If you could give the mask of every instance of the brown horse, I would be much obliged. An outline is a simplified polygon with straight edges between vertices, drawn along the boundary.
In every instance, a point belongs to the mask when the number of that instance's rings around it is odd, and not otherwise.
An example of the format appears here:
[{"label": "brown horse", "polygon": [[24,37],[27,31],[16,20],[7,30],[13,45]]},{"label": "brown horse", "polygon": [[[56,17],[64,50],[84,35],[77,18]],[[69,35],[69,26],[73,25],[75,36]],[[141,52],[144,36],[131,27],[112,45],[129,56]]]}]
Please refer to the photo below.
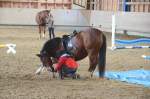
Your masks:
[{"label": "brown horse", "polygon": [[[104,34],[99,30],[94,28],[90,28],[88,29],[87,29],[78,33],[70,39],[69,43],[70,43],[70,41],[73,46],[71,50],[70,50],[74,55],[76,61],[84,59],[87,55],[89,58],[89,65],[90,65],[88,70],[91,74],[91,78],[93,75],[93,73],[96,67],[97,64],[98,66],[99,74],[100,75],[98,76],[103,78],[105,70],[106,54],[106,38]],[[63,43],[63,39],[58,37],[47,41],[44,45],[39,55],[38,53],[37,56],[39,56],[41,61],[43,65],[40,67],[41,69],[36,72],[39,74],[42,68],[43,67],[51,68],[51,71],[54,71],[52,58],[55,58],[56,56],[57,51],[63,50],[64,48]]]},{"label": "brown horse", "polygon": [[48,18],[50,11],[51,10],[44,10],[39,12],[38,12],[36,16],[36,21],[38,25],[40,38],[41,39],[41,34],[43,30],[43,35],[42,36],[45,38],[46,24],[47,23],[46,20]]}]

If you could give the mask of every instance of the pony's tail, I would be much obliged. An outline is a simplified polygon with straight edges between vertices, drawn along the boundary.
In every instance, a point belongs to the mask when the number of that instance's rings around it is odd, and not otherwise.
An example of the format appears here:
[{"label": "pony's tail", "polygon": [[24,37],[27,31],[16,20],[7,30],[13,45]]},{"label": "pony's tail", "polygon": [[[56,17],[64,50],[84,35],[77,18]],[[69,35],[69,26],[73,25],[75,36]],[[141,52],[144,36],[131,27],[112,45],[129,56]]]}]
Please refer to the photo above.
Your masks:
[{"label": "pony's tail", "polygon": [[106,48],[107,44],[106,43],[106,38],[104,34],[103,36],[103,43],[100,49],[99,54],[99,67],[98,65],[99,73],[99,77],[104,77],[105,72],[106,58]]}]

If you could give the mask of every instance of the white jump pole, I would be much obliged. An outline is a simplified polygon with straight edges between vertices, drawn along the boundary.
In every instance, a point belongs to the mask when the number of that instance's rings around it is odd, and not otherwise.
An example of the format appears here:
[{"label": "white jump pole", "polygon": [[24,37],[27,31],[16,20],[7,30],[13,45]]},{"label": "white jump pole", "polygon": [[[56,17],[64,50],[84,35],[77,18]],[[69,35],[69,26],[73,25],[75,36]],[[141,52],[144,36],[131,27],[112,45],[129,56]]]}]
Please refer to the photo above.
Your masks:
[{"label": "white jump pole", "polygon": [[113,14],[112,17],[112,37],[111,42],[112,40],[111,49],[112,50],[116,49],[115,44],[115,37],[116,27],[115,18],[115,14]]},{"label": "white jump pole", "polygon": [[1,43],[0,48],[7,47],[8,48],[7,53],[7,54],[11,53],[16,54],[16,49],[15,51],[16,45],[17,44],[2,44]]},{"label": "white jump pole", "polygon": [[135,49],[140,48],[138,49],[143,48],[150,48],[150,46],[120,46],[122,47],[116,46],[115,41],[116,25],[116,21],[115,14],[113,14],[112,17],[112,34],[111,43],[111,47],[108,47],[112,50],[119,49],[133,49],[137,48]]}]

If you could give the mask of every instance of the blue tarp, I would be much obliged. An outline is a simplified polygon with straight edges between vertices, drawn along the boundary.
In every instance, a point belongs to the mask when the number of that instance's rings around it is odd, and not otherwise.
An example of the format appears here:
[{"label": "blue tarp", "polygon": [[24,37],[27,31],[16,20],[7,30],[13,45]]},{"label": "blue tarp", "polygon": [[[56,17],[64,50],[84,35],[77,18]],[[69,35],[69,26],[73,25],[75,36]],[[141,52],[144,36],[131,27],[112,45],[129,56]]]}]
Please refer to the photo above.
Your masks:
[{"label": "blue tarp", "polygon": [[145,59],[150,60],[150,56],[144,56],[146,57],[142,57]]},{"label": "blue tarp", "polygon": [[115,40],[115,43],[118,44],[130,44],[143,43],[150,43],[150,39],[148,38],[139,38],[141,39],[128,40]]},{"label": "blue tarp", "polygon": [[[150,87],[150,70],[146,70],[140,69],[141,70],[137,70],[123,71],[119,72],[115,71],[107,71],[105,74],[105,76],[106,78],[118,80],[130,83],[139,84],[144,85],[146,87]],[[95,75],[98,76],[98,72],[96,72]]]}]

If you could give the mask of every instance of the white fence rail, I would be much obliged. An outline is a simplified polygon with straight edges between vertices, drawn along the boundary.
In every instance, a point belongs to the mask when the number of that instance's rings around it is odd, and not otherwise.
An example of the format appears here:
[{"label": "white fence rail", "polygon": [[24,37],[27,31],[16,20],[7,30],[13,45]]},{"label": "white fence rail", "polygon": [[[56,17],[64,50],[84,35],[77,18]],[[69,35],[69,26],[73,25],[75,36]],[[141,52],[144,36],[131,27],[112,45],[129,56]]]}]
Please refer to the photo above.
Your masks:
[{"label": "white fence rail", "polygon": [[[57,26],[62,26],[60,25],[69,26],[92,26],[100,28],[101,25],[101,29],[105,31],[111,32],[112,15],[114,12],[97,11],[83,10],[62,10],[56,9],[51,11],[54,17],[56,27]],[[116,28],[117,32],[127,31],[127,33],[131,34],[135,33],[134,34],[140,35],[138,34],[143,34],[150,37],[150,17],[150,13],[134,12],[116,12],[115,14],[117,19],[116,24]],[[30,9],[8,8],[0,8],[0,24],[20,25],[36,25],[35,18],[36,13],[43,9]]]}]

